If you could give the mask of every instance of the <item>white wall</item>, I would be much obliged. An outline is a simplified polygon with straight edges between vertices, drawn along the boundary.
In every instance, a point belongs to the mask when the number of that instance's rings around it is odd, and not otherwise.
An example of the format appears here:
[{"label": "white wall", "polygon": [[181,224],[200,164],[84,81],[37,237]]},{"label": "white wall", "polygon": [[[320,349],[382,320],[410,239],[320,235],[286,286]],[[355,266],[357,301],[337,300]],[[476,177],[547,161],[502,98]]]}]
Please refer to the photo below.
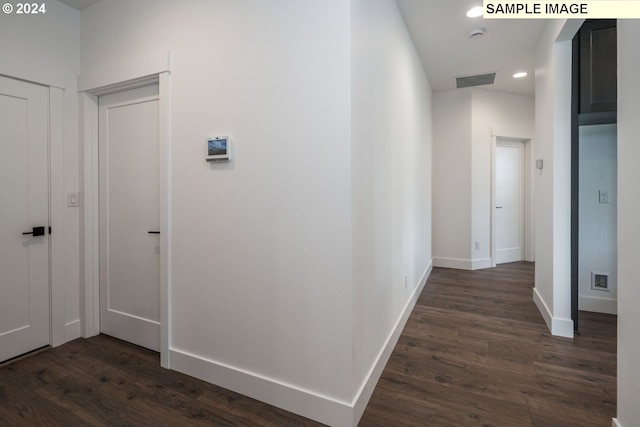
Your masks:
[{"label": "white wall", "polygon": [[0,74],[52,87],[50,107],[51,195],[52,255],[52,314],[53,346],[77,338],[80,334],[79,310],[80,294],[80,255],[79,237],[80,227],[79,208],[66,207],[65,191],[79,191],[79,155],[76,80],[80,65],[79,50],[80,16],[79,12],[54,0],[46,1],[46,14],[29,16],[12,14],[0,16],[0,37],[4,42],[0,44]]},{"label": "white wall", "polygon": [[[276,390],[293,390],[312,399],[328,398],[344,406],[352,399],[351,365],[352,355],[350,94],[349,4],[342,1],[183,1],[159,2],[148,0],[100,2],[82,12],[82,65],[88,69],[102,68],[104,74],[119,75],[118,64],[129,58],[168,48],[172,52],[171,95],[171,170],[170,178],[171,215],[171,352],[182,361],[169,363],[173,367],[219,383],[229,377],[241,392],[247,383],[267,381],[274,404],[279,404]],[[235,145],[235,159],[229,164],[211,165],[202,156],[207,136],[228,135]]]},{"label": "white wall", "polygon": [[438,266],[470,269],[471,251],[471,178],[472,166],[471,137],[472,131],[471,122],[472,112],[471,91],[467,90],[439,92],[433,95],[433,122],[434,126],[433,155],[433,246],[434,266]]},{"label": "white wall", "polygon": [[74,76],[79,72],[79,12],[55,0],[46,1],[46,13],[37,15],[17,15],[16,13],[0,15],[0,33],[6,42],[0,46],[0,51],[3,59],[0,64],[0,71],[4,76],[19,77],[25,80],[59,88],[66,88],[66,74]]},{"label": "white wall", "polygon": [[640,146],[637,139],[640,134],[640,123],[638,119],[640,112],[640,86],[637,82],[637,77],[640,72],[640,58],[638,54],[638,41],[640,37],[640,22],[636,20],[618,20],[618,147],[618,372],[618,388],[617,417],[620,427],[632,427],[640,424],[640,406],[637,401],[640,394],[640,342],[638,338],[638,326],[640,322],[640,310],[637,305],[640,300],[640,288],[638,278],[638,243],[640,239],[640,224],[637,219],[640,208],[640,169]]},{"label": "white wall", "polygon": [[570,226],[571,176],[571,132],[570,128],[571,98],[571,39],[581,24],[581,21],[550,20],[536,48],[536,91],[535,114],[536,120],[534,158],[544,160],[544,169],[534,174],[535,250],[536,269],[534,300],[553,334],[568,337],[573,337],[573,323],[571,319],[571,262]]},{"label": "white wall", "polygon": [[[395,1],[391,0],[353,0],[351,4],[352,88],[352,184],[354,343],[354,359],[353,370],[355,393],[362,386],[374,384],[392,349],[431,267],[431,151],[432,147],[431,89]],[[380,354],[381,349],[388,349],[387,354]]]},{"label": "white wall", "polygon": [[[358,419],[390,351],[430,266],[430,88],[394,1],[290,0],[197,1],[113,1],[99,3],[82,11],[81,82],[114,81],[139,58],[171,50],[170,257],[170,367],[332,425],[351,425]],[[236,147],[231,164],[209,164],[204,161],[203,144],[210,135],[229,135]]]},{"label": "white wall", "polygon": [[[579,310],[616,314],[617,310],[617,158],[616,124],[581,126],[579,132],[580,143],[579,156],[579,245],[578,252],[579,306]],[[591,289],[591,273],[609,274],[608,291]],[[599,193],[602,189],[609,192],[609,203],[599,203]]]},{"label": "white wall", "polygon": [[[468,269],[486,268],[491,266],[491,211],[492,137],[497,136],[526,139],[534,138],[534,98],[477,89],[462,89],[434,94],[434,103],[433,228],[434,266]],[[475,250],[475,242],[479,242],[481,249]]]}]

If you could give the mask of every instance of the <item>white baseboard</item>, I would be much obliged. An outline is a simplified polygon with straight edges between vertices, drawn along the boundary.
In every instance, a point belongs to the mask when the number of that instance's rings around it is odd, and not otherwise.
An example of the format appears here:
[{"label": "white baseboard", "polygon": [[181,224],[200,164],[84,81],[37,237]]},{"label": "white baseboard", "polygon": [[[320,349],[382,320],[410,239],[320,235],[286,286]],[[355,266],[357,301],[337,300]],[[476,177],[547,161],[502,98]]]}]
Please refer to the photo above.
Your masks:
[{"label": "white baseboard", "polygon": [[533,299],[547,326],[551,331],[552,321],[552,316],[546,304],[542,298],[539,294],[536,288],[534,286],[533,291]]},{"label": "white baseboard", "polygon": [[69,342],[78,338],[81,337],[81,323],[79,319],[73,321],[65,323],[65,333],[64,331],[65,342]]},{"label": "white baseboard", "polygon": [[471,270],[471,261],[469,260],[451,258],[435,257],[433,260],[433,266],[436,267],[458,269],[467,270]]},{"label": "white baseboard", "polygon": [[602,298],[586,296],[579,296],[579,309],[585,311],[617,315],[617,300],[609,298]]},{"label": "white baseboard", "polygon": [[612,418],[612,427],[623,427],[621,423],[616,419],[618,418]]},{"label": "white baseboard", "polygon": [[482,259],[476,259],[471,261],[472,268],[470,269],[474,270],[490,268],[492,267],[492,262],[491,258],[486,258]]},{"label": "white baseboard", "polygon": [[533,299],[550,331],[552,335],[570,338],[574,337],[573,331],[574,329],[573,321],[570,319],[566,319],[554,317],[546,304],[535,287],[533,290]]},{"label": "white baseboard", "polygon": [[522,254],[522,248],[513,248],[498,250],[496,250],[496,263],[499,264],[515,262],[522,260],[524,258]]},{"label": "white baseboard", "polygon": [[552,320],[551,334],[555,336],[570,338],[574,338],[574,323],[571,319],[567,319],[554,317]]},{"label": "white baseboard", "polygon": [[322,423],[332,426],[343,426],[353,427],[357,425],[363,413],[392,352],[432,270],[433,260],[427,268],[399,316],[393,328],[354,398],[351,402],[343,401],[251,372],[206,358],[175,348],[170,348],[170,365],[172,369],[206,381]]},{"label": "white baseboard", "polygon": [[291,385],[259,374],[234,367],[177,349],[173,348],[170,351],[170,365],[172,369],[269,404],[323,423],[334,426],[351,426],[353,421],[353,408],[351,402],[342,401]]},{"label": "white baseboard", "polygon": [[410,315],[418,299],[426,284],[428,278],[433,268],[434,260],[432,260],[425,271],[410,298],[407,302],[399,317],[391,331],[383,347],[379,353],[356,395],[353,405],[354,417],[354,421],[353,425],[356,426],[363,414],[381,375],[396,345]]},{"label": "white baseboard", "polygon": [[491,258],[478,259],[474,260],[451,258],[437,257],[433,258],[432,265],[436,267],[448,268],[466,270],[474,270],[488,268],[492,268],[492,262]]}]

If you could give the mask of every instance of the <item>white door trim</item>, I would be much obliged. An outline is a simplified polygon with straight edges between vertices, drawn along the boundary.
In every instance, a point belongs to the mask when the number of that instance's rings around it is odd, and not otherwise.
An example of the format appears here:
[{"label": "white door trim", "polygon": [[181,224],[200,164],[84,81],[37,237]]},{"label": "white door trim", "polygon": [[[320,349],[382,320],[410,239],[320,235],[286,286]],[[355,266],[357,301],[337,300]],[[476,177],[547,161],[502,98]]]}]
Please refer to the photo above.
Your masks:
[{"label": "white door trim", "polygon": [[85,338],[99,334],[100,330],[99,279],[99,214],[100,210],[99,199],[98,117],[98,96],[130,89],[156,82],[159,86],[159,200],[160,237],[160,342],[161,366],[169,369],[170,305],[169,301],[170,287],[170,200],[169,187],[170,165],[170,71],[164,71],[152,76],[146,75],[138,78],[86,91],[80,94],[80,106],[84,153],[84,180],[83,184],[84,204],[84,298],[83,329],[82,334]]},{"label": "white door trim", "polygon": [[522,138],[496,135],[492,135],[491,158],[491,199],[490,203],[491,209],[491,266],[496,268],[496,217],[495,213],[496,199],[496,148],[498,144],[498,139],[510,140],[523,143],[524,147],[524,241],[524,260],[534,262],[533,215],[533,196],[532,185],[533,181],[532,176],[533,171],[532,162],[532,149],[533,141],[528,138]]},{"label": "white door trim", "polygon": [[65,197],[64,174],[64,110],[63,89],[49,87],[49,94],[49,223],[52,232],[49,239],[50,261],[49,265],[50,271],[50,346],[55,347],[77,337],[67,333],[65,306],[65,259],[64,204]]}]

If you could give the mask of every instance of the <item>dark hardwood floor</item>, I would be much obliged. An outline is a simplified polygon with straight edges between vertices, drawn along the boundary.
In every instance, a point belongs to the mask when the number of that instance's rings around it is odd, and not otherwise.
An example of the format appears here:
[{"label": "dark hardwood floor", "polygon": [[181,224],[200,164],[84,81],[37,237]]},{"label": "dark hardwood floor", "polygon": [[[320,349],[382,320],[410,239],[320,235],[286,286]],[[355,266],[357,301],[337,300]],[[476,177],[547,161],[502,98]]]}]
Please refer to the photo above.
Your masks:
[{"label": "dark hardwood floor", "polygon": [[[364,426],[610,426],[616,403],[616,316],[582,313],[582,335],[573,340],[551,337],[532,300],[533,264],[515,263],[488,270],[466,271],[435,269],[409,320],[360,422]],[[104,336],[77,340],[60,347],[43,351],[0,367],[0,426],[317,426],[314,422],[179,373],[160,368],[158,354]]]},{"label": "dark hardwood floor", "polygon": [[434,269],[379,382],[359,426],[500,426],[581,427],[594,426],[609,427],[616,410],[616,316],[582,313],[582,334],[574,339],[552,337],[532,300],[534,265],[530,263],[504,264],[495,269],[469,271]]}]

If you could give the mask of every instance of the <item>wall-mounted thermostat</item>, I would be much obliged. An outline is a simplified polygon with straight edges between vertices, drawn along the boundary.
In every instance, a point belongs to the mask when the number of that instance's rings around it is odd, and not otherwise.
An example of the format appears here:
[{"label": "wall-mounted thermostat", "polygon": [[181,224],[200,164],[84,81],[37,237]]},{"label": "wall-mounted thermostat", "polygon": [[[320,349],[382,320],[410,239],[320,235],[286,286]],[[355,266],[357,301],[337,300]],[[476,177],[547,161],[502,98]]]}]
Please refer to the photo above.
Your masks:
[{"label": "wall-mounted thermostat", "polygon": [[207,148],[206,161],[230,161],[231,157],[231,144],[229,138],[226,136],[219,136],[217,137],[211,137],[207,139]]}]

